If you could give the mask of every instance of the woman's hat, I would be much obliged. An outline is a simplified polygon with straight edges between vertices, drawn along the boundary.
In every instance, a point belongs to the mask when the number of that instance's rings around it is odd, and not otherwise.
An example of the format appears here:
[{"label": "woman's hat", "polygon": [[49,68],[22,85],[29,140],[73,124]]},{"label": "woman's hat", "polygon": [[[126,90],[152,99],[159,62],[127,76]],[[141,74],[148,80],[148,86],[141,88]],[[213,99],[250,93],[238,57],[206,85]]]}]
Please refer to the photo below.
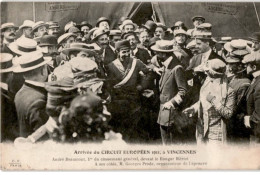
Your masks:
[{"label": "woman's hat", "polygon": [[65,54],[66,55],[70,55],[68,54],[72,51],[82,51],[90,54],[94,54],[95,53],[94,51],[94,47],[84,43],[72,43],[69,48],[64,48],[61,52]]},{"label": "woman's hat", "polygon": [[35,51],[23,55],[18,58],[19,60],[19,65],[16,66],[13,71],[16,73],[26,72],[32,70],[33,70],[42,66],[46,64],[52,60],[52,58],[50,57],[45,57],[44,59],[42,52],[36,51]]},{"label": "woman's hat", "polygon": [[0,53],[1,57],[0,55],[1,59],[0,58],[1,73],[3,73],[12,72],[14,68],[12,61],[13,57],[14,56],[8,53]]},{"label": "woman's hat", "polygon": [[156,41],[155,45],[154,45],[150,48],[154,51],[161,52],[172,52],[174,51],[173,46],[173,45],[172,41],[164,40],[158,40],[159,41]]}]

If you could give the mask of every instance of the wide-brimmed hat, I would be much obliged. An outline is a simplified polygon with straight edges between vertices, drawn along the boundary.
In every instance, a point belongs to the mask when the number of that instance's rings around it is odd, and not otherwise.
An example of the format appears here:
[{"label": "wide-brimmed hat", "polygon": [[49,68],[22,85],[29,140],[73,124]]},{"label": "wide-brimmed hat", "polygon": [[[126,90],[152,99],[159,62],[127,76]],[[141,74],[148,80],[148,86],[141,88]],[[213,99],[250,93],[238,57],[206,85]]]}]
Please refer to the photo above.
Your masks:
[{"label": "wide-brimmed hat", "polygon": [[98,29],[94,31],[93,35],[93,39],[91,40],[95,41],[99,36],[106,34],[109,35],[110,31],[109,33],[109,30],[101,29],[103,28],[98,28]]},{"label": "wide-brimmed hat", "polygon": [[34,24],[34,22],[30,20],[25,20],[21,26],[19,26],[19,30],[20,30],[24,28],[32,28]]},{"label": "wide-brimmed hat", "polygon": [[124,25],[132,25],[134,28],[134,30],[138,28],[137,24],[133,23],[133,21],[129,19],[125,20],[124,20],[122,24],[119,26],[120,30],[124,30],[122,29],[126,26]]},{"label": "wide-brimmed hat", "polygon": [[18,58],[20,61],[19,60],[19,65],[16,66],[13,71],[17,73],[26,72],[32,70],[33,70],[42,66],[46,64],[52,60],[52,57],[43,57],[43,56],[42,52],[38,51],[34,51],[23,55]]},{"label": "wide-brimmed hat", "polygon": [[231,42],[232,38],[233,37],[222,37],[219,39],[221,40],[216,43],[223,44],[224,44],[228,42]]},{"label": "wide-brimmed hat", "polygon": [[173,46],[173,42],[168,40],[159,40],[157,41],[156,41],[155,45],[154,45],[150,48],[154,51],[161,52],[172,52],[174,51]]},{"label": "wide-brimmed hat", "polygon": [[101,17],[97,20],[96,27],[98,27],[100,23],[104,21],[108,22],[109,26],[110,24],[110,20],[108,18],[104,17]]},{"label": "wide-brimmed hat", "polygon": [[216,58],[217,59],[214,59],[208,60],[204,67],[204,71],[208,71],[214,74],[215,75],[224,75],[226,71],[226,64],[222,61],[221,60]]},{"label": "wide-brimmed hat", "polygon": [[8,53],[0,53],[0,58],[1,56],[0,62],[0,66],[1,70],[0,72],[3,73],[12,72],[14,68],[12,61],[13,57],[13,55]]},{"label": "wide-brimmed hat", "polygon": [[49,29],[56,28],[60,28],[59,24],[57,23],[59,22],[50,21],[45,23],[47,24]]},{"label": "wide-brimmed hat", "polygon": [[130,50],[130,42],[127,40],[122,40],[115,43],[115,48],[118,52],[120,49],[128,49],[129,48]]},{"label": "wide-brimmed hat", "polygon": [[77,36],[73,33],[66,33],[62,35],[61,35],[58,39],[57,41],[59,45],[60,44],[65,40],[72,36],[76,38]]},{"label": "wide-brimmed hat", "polygon": [[254,63],[260,65],[260,53],[258,52],[254,52],[252,53],[251,53],[247,55],[243,58],[242,63],[246,64],[250,63]]},{"label": "wide-brimmed hat", "polygon": [[194,31],[193,33],[193,37],[191,38],[198,39],[208,39],[212,40],[212,33],[211,32],[199,31]]},{"label": "wide-brimmed hat", "polygon": [[66,55],[70,55],[68,54],[72,51],[83,51],[90,54],[94,54],[95,53],[94,51],[94,47],[92,46],[87,45],[89,44],[81,43],[72,43],[69,48],[64,48],[61,52],[65,54]]},{"label": "wide-brimmed hat", "polygon": [[2,33],[5,29],[10,28],[15,28],[16,31],[18,28],[18,27],[13,24],[15,23],[5,23],[1,25],[1,31]]},{"label": "wide-brimmed hat", "polygon": [[176,29],[178,30],[174,30],[174,36],[179,35],[177,34],[182,34],[187,35],[187,32],[185,30],[181,29]]},{"label": "wide-brimmed hat", "polygon": [[90,30],[91,28],[92,30],[92,25],[86,21],[82,21],[81,23],[76,25],[76,26],[80,28],[84,26],[88,26]]},{"label": "wide-brimmed hat", "polygon": [[48,27],[49,26],[45,23],[43,22],[45,21],[39,21],[35,23],[34,24],[32,27],[32,32],[33,32],[37,29],[42,26],[44,26]]},{"label": "wide-brimmed hat", "polygon": [[237,55],[229,55],[226,59],[225,57],[225,61],[228,63],[237,63],[242,62],[242,58],[240,57],[235,56]]},{"label": "wide-brimmed hat", "polygon": [[200,24],[198,27],[197,25],[197,29],[202,30],[204,29],[210,31],[212,27],[212,24],[208,23],[204,23]]},{"label": "wide-brimmed hat", "polygon": [[112,36],[121,36],[122,33],[121,30],[110,30],[110,31],[109,35]]},{"label": "wide-brimmed hat", "polygon": [[260,42],[260,32],[256,32],[254,33],[253,34],[251,37],[249,37],[250,40]]},{"label": "wide-brimmed hat", "polygon": [[193,23],[196,19],[199,19],[203,21],[204,23],[205,19],[203,16],[194,16],[192,19]]},{"label": "wide-brimmed hat", "polygon": [[8,46],[11,51],[19,55],[21,55],[31,52],[36,51],[38,50],[37,43],[34,39],[27,38],[23,37],[18,38],[15,42],[10,43],[9,46]]},{"label": "wide-brimmed hat", "polygon": [[175,22],[174,26],[171,27],[172,31],[174,31],[176,27],[181,27],[186,31],[187,31],[187,27],[185,26],[184,22],[180,21],[176,21],[178,22]]},{"label": "wide-brimmed hat", "polygon": [[45,46],[54,46],[58,44],[57,42],[57,38],[55,36],[51,35],[45,35],[41,37],[39,45],[40,47]]},{"label": "wide-brimmed hat", "polygon": [[154,32],[157,26],[155,22],[150,20],[149,20],[143,25],[142,26],[151,32]]},{"label": "wide-brimmed hat", "polygon": [[247,41],[240,39],[236,39],[238,40],[232,40],[231,42],[227,42],[224,46],[225,50],[226,50],[232,54],[236,55],[241,56],[248,54],[251,52],[249,46],[247,45]]}]

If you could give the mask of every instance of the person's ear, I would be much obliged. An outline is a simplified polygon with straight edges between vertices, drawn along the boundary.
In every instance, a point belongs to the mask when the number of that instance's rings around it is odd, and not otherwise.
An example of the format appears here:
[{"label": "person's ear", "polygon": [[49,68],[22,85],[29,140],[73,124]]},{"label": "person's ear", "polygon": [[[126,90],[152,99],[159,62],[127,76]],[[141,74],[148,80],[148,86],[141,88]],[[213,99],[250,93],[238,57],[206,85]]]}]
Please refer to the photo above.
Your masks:
[{"label": "person's ear", "polygon": [[255,72],[257,69],[256,65],[253,65],[252,68]]}]

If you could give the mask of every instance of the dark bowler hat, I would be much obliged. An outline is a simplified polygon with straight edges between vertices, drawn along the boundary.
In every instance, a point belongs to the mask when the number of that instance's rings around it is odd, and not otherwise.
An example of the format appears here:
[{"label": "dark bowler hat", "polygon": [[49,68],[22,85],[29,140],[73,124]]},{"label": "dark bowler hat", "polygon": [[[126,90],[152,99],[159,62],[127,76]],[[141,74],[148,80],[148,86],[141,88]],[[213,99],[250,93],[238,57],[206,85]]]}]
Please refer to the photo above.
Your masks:
[{"label": "dark bowler hat", "polygon": [[260,32],[256,32],[254,33],[253,34],[251,37],[248,38],[251,39],[253,41],[255,41],[260,42]]},{"label": "dark bowler hat", "polygon": [[122,49],[130,49],[130,42],[127,40],[121,40],[123,41],[119,41],[115,43],[115,46],[116,50],[120,51],[118,50]]},{"label": "dark bowler hat", "polygon": [[96,27],[98,27],[101,22],[106,21],[107,21],[110,26],[110,20],[105,17],[101,17],[97,20]]},{"label": "dark bowler hat", "polygon": [[174,24],[175,25],[170,28],[173,30],[175,30],[175,28],[180,27],[184,29],[186,31],[187,31],[187,27],[185,26],[184,22],[180,21],[178,21]]},{"label": "dark bowler hat", "polygon": [[131,31],[128,32],[124,33],[123,33],[121,37],[122,39],[126,39],[127,37],[133,35],[137,40],[137,36],[135,32]]},{"label": "dark bowler hat", "polygon": [[157,26],[155,22],[150,20],[149,20],[144,24],[146,25],[141,25],[144,27],[150,31],[150,32],[154,32]]},{"label": "dark bowler hat", "polygon": [[92,30],[92,25],[90,24],[86,21],[83,21],[79,24],[77,24],[77,27],[82,28],[80,27],[87,26],[88,26],[90,30],[91,28]]},{"label": "dark bowler hat", "polygon": [[193,22],[198,19],[203,21],[204,22],[205,22],[205,18],[202,16],[194,16],[192,19]]},{"label": "dark bowler hat", "polygon": [[41,47],[42,46],[51,46],[59,44],[57,42],[57,38],[55,36],[51,35],[45,35],[41,37],[39,46]]},{"label": "dark bowler hat", "polygon": [[12,72],[14,67],[13,68],[12,58],[13,60],[13,55],[12,55],[8,53],[0,53],[1,54],[0,58],[1,56],[0,62],[0,66],[1,70],[0,72],[3,73]]}]

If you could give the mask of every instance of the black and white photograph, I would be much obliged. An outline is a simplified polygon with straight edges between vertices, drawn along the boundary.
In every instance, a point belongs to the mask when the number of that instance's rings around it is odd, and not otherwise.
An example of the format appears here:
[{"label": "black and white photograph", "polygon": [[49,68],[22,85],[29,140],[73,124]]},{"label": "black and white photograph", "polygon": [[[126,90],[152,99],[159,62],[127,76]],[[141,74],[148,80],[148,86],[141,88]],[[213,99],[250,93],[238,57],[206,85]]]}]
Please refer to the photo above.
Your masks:
[{"label": "black and white photograph", "polygon": [[259,170],[260,165],[260,2],[254,1],[241,2],[207,1],[199,2],[177,1],[145,1],[66,1],[1,1],[0,73],[1,77],[1,170],[138,170],[243,169]]}]

